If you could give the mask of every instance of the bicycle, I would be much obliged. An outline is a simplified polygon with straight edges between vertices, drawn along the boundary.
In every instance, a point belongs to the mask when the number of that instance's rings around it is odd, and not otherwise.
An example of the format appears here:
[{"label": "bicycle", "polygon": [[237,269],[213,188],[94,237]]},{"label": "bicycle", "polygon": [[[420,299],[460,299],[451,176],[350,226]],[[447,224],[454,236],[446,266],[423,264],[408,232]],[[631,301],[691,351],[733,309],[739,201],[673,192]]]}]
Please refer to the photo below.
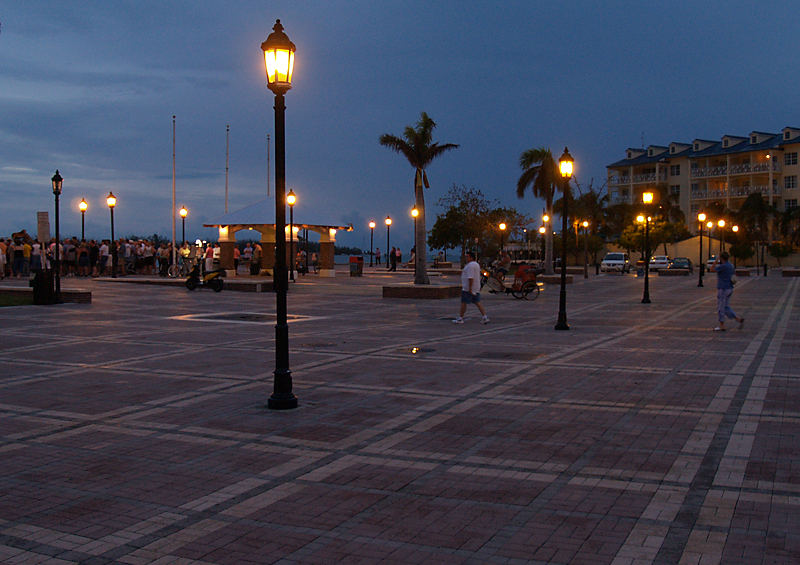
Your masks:
[{"label": "bicycle", "polygon": [[505,273],[497,268],[486,269],[482,269],[481,285],[481,289],[488,288],[490,293],[498,293],[502,292],[513,296],[518,299],[535,300],[539,295],[541,290],[536,280],[537,268],[531,265],[527,265],[523,264],[518,267],[515,273],[513,283],[508,287],[505,282]]}]

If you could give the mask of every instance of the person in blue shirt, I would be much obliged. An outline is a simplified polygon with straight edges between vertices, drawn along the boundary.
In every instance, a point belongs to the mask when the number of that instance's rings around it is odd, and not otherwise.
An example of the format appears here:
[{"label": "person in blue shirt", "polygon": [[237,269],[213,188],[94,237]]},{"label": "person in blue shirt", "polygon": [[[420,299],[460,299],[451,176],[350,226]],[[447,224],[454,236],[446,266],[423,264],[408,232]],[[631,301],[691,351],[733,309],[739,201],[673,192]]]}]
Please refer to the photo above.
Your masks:
[{"label": "person in blue shirt", "polygon": [[740,330],[743,326],[745,318],[737,316],[730,306],[730,299],[733,292],[733,284],[732,277],[734,276],[735,270],[728,260],[729,254],[723,251],[713,265],[713,269],[717,274],[717,304],[719,325],[713,331],[725,331],[725,318],[738,320]]}]

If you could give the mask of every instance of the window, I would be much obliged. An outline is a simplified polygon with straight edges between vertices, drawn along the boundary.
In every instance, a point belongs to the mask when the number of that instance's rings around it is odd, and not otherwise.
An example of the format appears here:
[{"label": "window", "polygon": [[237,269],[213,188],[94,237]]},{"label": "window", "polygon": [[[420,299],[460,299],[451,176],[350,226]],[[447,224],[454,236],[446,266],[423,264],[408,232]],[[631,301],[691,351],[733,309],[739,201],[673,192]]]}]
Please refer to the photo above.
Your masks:
[{"label": "window", "polygon": [[723,142],[723,147],[727,148],[729,144],[729,140],[727,139],[726,138]]},{"label": "window", "polygon": [[697,183],[692,183],[691,185],[691,189],[693,192],[699,190],[699,184]]},{"label": "window", "polygon": [[788,131],[784,132],[784,138],[785,140],[789,140],[790,138],[790,133],[791,132]]},{"label": "window", "polygon": [[672,195],[679,196],[680,194],[680,185],[671,185],[670,188],[670,194]]},{"label": "window", "polygon": [[680,174],[680,165],[670,165],[670,175],[673,176],[679,176]]},{"label": "window", "polygon": [[798,161],[798,154],[797,152],[793,152],[791,153],[785,153],[784,158],[784,164],[787,165],[797,165]]},{"label": "window", "polygon": [[796,199],[786,199],[788,200],[784,200],[785,211],[786,210],[787,211],[798,208],[798,200]]},{"label": "window", "polygon": [[693,149],[694,151],[698,151],[699,149],[699,143],[694,143]]},{"label": "window", "polygon": [[784,188],[787,189],[792,189],[797,188],[797,176],[795,175],[789,175],[784,177]]},{"label": "window", "polygon": [[750,143],[752,144],[756,144],[757,142],[757,137],[756,135],[752,135],[750,138]]}]

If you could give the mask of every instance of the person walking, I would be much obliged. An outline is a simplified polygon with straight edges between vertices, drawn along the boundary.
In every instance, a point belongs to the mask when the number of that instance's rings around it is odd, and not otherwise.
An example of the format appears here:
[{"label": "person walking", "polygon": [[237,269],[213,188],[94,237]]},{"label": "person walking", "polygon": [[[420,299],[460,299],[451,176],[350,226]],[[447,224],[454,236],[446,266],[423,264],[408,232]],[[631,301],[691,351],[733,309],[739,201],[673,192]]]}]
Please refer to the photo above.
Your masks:
[{"label": "person walking", "polygon": [[711,268],[717,273],[717,307],[719,324],[713,331],[725,331],[725,319],[735,319],[739,324],[739,329],[742,328],[745,321],[743,317],[738,317],[730,306],[730,301],[733,291],[733,282],[732,278],[736,271],[729,261],[729,256],[728,252],[722,251]]},{"label": "person walking", "polygon": [[486,325],[490,321],[486,311],[480,301],[480,281],[481,271],[480,266],[477,262],[475,253],[471,251],[466,251],[467,262],[462,270],[461,277],[461,281],[462,285],[460,311],[458,317],[452,321],[456,324],[464,324],[464,316],[468,304],[473,304],[478,308],[482,315],[481,323]]},{"label": "person walking", "polygon": [[389,263],[390,265],[388,269],[390,271],[396,271],[397,263],[396,247],[392,247],[390,251],[389,252]]},{"label": "person walking", "polygon": [[376,266],[381,264],[381,253],[379,248],[375,248],[374,256],[375,258],[375,264]]}]

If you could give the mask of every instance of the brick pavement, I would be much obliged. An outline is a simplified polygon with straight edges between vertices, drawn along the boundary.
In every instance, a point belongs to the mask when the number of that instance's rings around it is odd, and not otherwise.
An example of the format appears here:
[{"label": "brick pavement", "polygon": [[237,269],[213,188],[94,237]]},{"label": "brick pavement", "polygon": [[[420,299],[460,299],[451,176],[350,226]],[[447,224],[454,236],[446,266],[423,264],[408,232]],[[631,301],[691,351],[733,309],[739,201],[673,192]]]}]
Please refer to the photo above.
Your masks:
[{"label": "brick pavement", "polygon": [[497,296],[484,297],[493,323],[481,326],[475,311],[462,327],[450,323],[458,302],[381,299],[381,284],[411,276],[370,273],[362,279],[301,279],[289,296],[291,365],[299,409],[272,413],[265,408],[272,380],[274,296],[267,294],[188,292],[179,289],[91,282],[93,304],[0,308],[0,563],[610,563],[796,563],[800,561],[800,340],[798,279],[752,278],[738,284],[732,306],[747,319],[745,329],[714,334],[714,289],[681,277],[651,280],[652,305],[641,305],[641,279],[612,276],[578,279],[568,290],[569,332],[554,332],[559,290],[551,286],[533,303]]}]

